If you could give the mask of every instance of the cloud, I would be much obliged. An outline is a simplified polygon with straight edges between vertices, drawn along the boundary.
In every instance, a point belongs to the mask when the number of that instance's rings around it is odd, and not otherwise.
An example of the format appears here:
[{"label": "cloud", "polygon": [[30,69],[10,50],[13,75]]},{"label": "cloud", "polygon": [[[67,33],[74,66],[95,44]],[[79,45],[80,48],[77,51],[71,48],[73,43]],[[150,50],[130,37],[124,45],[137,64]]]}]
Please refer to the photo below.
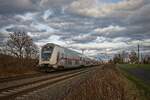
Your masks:
[{"label": "cloud", "polygon": [[50,17],[49,16],[53,15],[53,11],[52,11],[49,9],[45,11],[43,17],[44,20],[46,20]]},{"label": "cloud", "polygon": [[0,47],[3,47],[5,44],[9,34],[7,33],[0,32]]},{"label": "cloud", "polygon": [[134,49],[137,45],[139,40],[147,50],[149,47],[150,29],[149,31],[150,23],[150,4],[149,0],[20,0],[12,0],[11,2],[8,0],[0,0],[0,41],[3,41],[7,37],[9,32],[18,31],[25,31],[32,37],[36,44],[41,45],[48,42],[52,42],[63,45],[63,46],[72,48],[77,49],[85,48],[90,55],[94,54],[105,53],[106,49],[109,49],[109,54],[113,53],[113,54],[124,50],[128,51]]},{"label": "cloud", "polygon": [[150,23],[148,22],[150,19],[150,9],[149,11],[150,7],[150,4],[143,6],[141,9],[137,10],[131,15],[130,15],[128,19],[129,23],[133,25],[134,24],[135,25],[140,24],[144,25],[143,24],[149,23],[148,24]]},{"label": "cloud", "polygon": [[115,38],[112,40],[112,41],[116,43],[119,42],[126,42],[126,43],[131,40],[131,38],[119,37]]},{"label": "cloud", "polygon": [[144,2],[142,1],[144,0],[123,0],[119,2],[115,3],[107,3],[101,2],[97,3],[96,1],[98,0],[79,0],[72,2],[70,6],[68,7],[69,11],[77,14],[85,16],[98,17],[104,17],[108,15],[111,15],[116,16],[112,14],[114,13],[120,15],[122,15],[118,13],[120,13],[120,11],[127,13],[125,14],[124,15],[124,16],[128,16],[128,13],[125,12],[131,12],[133,10],[138,8],[142,6]]},{"label": "cloud", "polygon": [[8,0],[1,0],[0,3],[0,14],[10,14],[23,13],[27,12],[31,11],[29,12],[37,11],[39,8],[38,9],[37,4],[39,0],[10,0],[12,1]]},{"label": "cloud", "polygon": [[111,34],[111,33],[125,30],[125,28],[123,27],[118,26],[114,26],[110,25],[110,26],[102,28],[98,28],[93,31],[100,34],[104,34],[102,33],[107,34]]},{"label": "cloud", "polygon": [[55,8],[56,6],[56,9],[63,6],[67,5],[74,1],[75,0],[41,0],[40,5],[40,6],[48,8]]},{"label": "cloud", "polygon": [[[53,33],[49,33],[45,32],[41,33],[42,32],[31,32],[33,33],[29,32],[28,31],[28,35],[32,37],[34,41],[35,42],[39,42],[44,40],[46,40],[44,41],[49,40],[47,39],[53,35]],[[45,43],[47,42],[43,42]]]},{"label": "cloud", "polygon": [[30,26],[24,25],[12,25],[8,27],[5,27],[6,31],[11,32],[16,32],[20,31],[23,32],[21,31],[28,32],[42,32],[40,33],[45,32],[52,32],[56,31],[52,28],[44,24],[38,23],[34,23],[30,24]]},{"label": "cloud", "polygon": [[90,34],[85,34],[87,35],[80,35],[72,38],[71,40],[76,43],[89,43],[95,40],[97,37],[89,35]]},{"label": "cloud", "polygon": [[127,46],[127,44],[123,42],[118,43],[106,42],[108,41],[101,43],[90,43],[84,44],[76,43],[71,45],[71,47],[76,47],[74,48],[82,49],[83,48],[88,50],[93,49],[94,50],[95,49],[108,48],[118,48],[119,47],[120,48],[126,46]]}]

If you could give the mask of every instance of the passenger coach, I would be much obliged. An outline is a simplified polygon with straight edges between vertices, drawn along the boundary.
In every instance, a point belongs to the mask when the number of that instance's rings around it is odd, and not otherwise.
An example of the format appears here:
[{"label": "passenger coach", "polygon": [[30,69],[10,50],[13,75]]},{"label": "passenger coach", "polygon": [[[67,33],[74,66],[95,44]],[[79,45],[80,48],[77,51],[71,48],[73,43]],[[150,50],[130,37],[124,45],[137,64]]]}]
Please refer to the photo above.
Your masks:
[{"label": "passenger coach", "polygon": [[46,70],[57,69],[72,68],[84,66],[96,65],[98,61],[92,60],[89,58],[79,53],[74,51],[67,48],[62,47],[58,45],[51,43],[49,43],[45,45],[41,48],[39,62],[40,67],[45,69]]}]

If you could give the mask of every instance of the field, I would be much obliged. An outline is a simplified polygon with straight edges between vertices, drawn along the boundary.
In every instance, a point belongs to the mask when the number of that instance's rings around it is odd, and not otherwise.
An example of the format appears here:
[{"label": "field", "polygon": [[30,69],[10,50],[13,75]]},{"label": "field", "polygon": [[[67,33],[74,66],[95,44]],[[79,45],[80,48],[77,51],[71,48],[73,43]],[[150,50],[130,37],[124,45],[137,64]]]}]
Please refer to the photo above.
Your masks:
[{"label": "field", "polygon": [[118,65],[121,70],[127,78],[135,84],[139,91],[142,97],[143,97],[143,100],[146,100],[144,99],[145,97],[146,99],[147,100],[150,100],[150,84],[149,86],[150,82],[150,65],[146,64],[148,65],[138,64],[120,64]]}]

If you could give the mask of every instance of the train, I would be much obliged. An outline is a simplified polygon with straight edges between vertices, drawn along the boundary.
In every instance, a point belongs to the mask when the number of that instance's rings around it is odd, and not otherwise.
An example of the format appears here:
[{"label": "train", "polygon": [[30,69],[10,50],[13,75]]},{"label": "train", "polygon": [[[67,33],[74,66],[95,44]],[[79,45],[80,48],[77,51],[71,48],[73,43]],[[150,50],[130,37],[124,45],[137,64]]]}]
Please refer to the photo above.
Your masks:
[{"label": "train", "polygon": [[98,65],[98,61],[94,59],[92,59],[82,54],[75,51],[58,45],[53,43],[48,43],[46,44],[41,47],[39,59],[39,64],[40,68],[45,70],[46,71],[57,70],[62,69],[73,68],[84,67],[94,65]]}]

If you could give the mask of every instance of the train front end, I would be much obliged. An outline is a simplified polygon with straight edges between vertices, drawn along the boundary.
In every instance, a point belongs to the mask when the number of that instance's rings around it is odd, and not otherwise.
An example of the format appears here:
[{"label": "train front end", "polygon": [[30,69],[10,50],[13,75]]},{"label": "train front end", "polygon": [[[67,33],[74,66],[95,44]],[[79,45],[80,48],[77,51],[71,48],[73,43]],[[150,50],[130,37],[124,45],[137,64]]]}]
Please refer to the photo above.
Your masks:
[{"label": "train front end", "polygon": [[51,69],[52,68],[51,61],[52,56],[54,48],[54,45],[50,44],[48,44],[44,45],[41,49],[40,54],[39,64],[40,68],[46,71],[47,70]]}]

